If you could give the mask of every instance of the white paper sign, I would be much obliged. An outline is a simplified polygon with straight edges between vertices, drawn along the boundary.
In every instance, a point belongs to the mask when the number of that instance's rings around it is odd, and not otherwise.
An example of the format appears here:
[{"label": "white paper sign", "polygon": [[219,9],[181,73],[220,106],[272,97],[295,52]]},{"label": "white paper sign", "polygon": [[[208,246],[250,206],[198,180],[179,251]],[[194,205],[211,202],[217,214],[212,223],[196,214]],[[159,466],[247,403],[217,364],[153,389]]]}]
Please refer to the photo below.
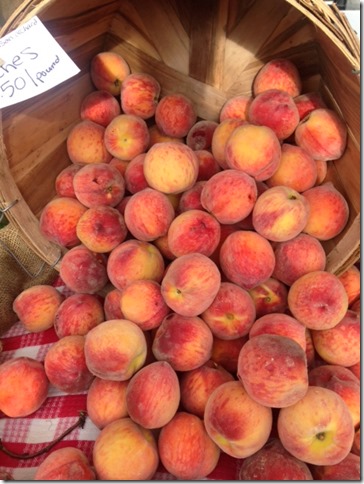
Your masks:
[{"label": "white paper sign", "polygon": [[48,90],[77,74],[80,70],[41,22],[38,17],[34,16],[30,20],[0,39],[0,108],[12,105],[38,95]]}]

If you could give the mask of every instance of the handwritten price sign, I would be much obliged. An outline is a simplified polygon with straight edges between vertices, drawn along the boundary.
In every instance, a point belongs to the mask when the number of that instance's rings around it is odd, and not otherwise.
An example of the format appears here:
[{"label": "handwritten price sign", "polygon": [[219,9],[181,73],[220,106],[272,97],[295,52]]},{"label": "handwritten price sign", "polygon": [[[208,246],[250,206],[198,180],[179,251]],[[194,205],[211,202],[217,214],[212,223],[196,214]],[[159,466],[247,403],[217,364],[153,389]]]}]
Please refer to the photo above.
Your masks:
[{"label": "handwritten price sign", "polygon": [[0,39],[0,108],[7,107],[38,95],[65,81],[69,78],[77,74],[80,70],[69,57],[42,23],[35,15],[33,18],[10,33]]}]

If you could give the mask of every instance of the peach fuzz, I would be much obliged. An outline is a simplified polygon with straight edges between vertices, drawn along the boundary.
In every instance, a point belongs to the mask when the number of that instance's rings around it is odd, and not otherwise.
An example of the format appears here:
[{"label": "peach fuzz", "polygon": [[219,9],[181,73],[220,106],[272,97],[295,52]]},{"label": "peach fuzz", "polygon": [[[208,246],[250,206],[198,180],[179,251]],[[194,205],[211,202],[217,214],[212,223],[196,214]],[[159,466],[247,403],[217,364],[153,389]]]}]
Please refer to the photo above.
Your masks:
[{"label": "peach fuzz", "polygon": [[148,187],[148,184],[145,178],[144,173],[144,160],[146,153],[141,153],[131,160],[129,161],[124,174],[125,186],[128,193],[133,194],[138,192]]},{"label": "peach fuzz", "polygon": [[274,248],[276,263],[273,273],[273,276],[288,286],[290,286],[299,278],[305,274],[316,271],[321,271],[325,270],[326,264],[326,253],[320,241],[314,237],[304,233],[300,233],[295,237],[287,241],[277,243]]},{"label": "peach fuzz", "polygon": [[297,107],[292,96],[284,91],[276,89],[269,89],[256,95],[250,104],[248,112],[248,122],[257,125],[263,125],[272,129],[275,133],[279,140],[283,141],[291,136],[294,132],[300,121],[299,114]]},{"label": "peach fuzz", "polygon": [[54,183],[56,193],[58,197],[76,198],[73,185],[73,178],[75,174],[83,165],[73,163],[62,170],[57,176],[55,180],[55,185]]},{"label": "peach fuzz", "polygon": [[86,399],[87,414],[94,425],[101,429],[103,429],[107,424],[124,417],[128,416],[126,401],[126,391],[129,381],[117,381],[107,380],[97,377],[95,377],[88,390]]},{"label": "peach fuzz", "polygon": [[348,295],[348,300],[349,306],[356,300],[360,297],[361,285],[361,276],[360,271],[357,266],[353,264],[351,266],[338,276],[344,287]]},{"label": "peach fuzz", "polygon": [[193,150],[184,144],[173,142],[166,142],[153,145],[148,151],[144,160],[144,176],[149,186],[166,194],[178,194],[192,187],[197,180],[199,166],[197,158]]},{"label": "peach fuzz", "polygon": [[280,481],[293,481],[297,480],[302,481],[313,479],[309,466],[304,462],[291,455],[282,445],[278,438],[271,438],[261,449],[251,456],[244,459],[239,470],[239,479],[244,481],[248,480],[252,481],[256,480],[269,481],[273,480]]},{"label": "peach fuzz", "polygon": [[226,169],[214,175],[206,182],[202,190],[200,199],[203,207],[214,216],[222,224],[234,224],[242,220],[248,216],[253,209],[258,196],[256,183],[253,177],[242,171],[233,169]]},{"label": "peach fuzz", "polygon": [[129,239],[122,243],[110,252],[107,262],[107,273],[110,281],[116,289],[122,290],[132,281],[144,279],[150,279],[160,283],[164,275],[165,267],[165,263],[162,255],[156,246],[148,242],[145,242],[134,239]]},{"label": "peach fuzz", "polygon": [[332,328],[312,331],[312,337],[314,346],[316,351],[325,362],[335,365],[340,365],[346,367],[350,367],[360,362],[360,318],[355,312],[348,310],[342,319]]},{"label": "peach fuzz", "polygon": [[302,82],[299,71],[295,63],[288,59],[282,58],[275,58],[265,63],[261,68],[260,68],[255,77],[252,85],[253,95],[255,96],[260,93],[269,89],[279,89],[285,91],[293,97],[295,97],[301,94],[302,86]]},{"label": "peach fuzz", "polygon": [[203,180],[204,181],[197,181],[191,188],[186,190],[182,193],[179,201],[178,210],[180,212],[184,212],[188,210],[193,209],[204,210],[204,209],[201,203],[201,193],[203,188],[207,181]]},{"label": "peach fuzz", "polygon": [[165,317],[160,326],[156,329],[152,345],[152,352],[157,361],[167,361],[175,371],[188,371],[198,368],[210,359],[213,339],[212,333],[204,321],[199,316],[189,317],[180,315],[176,313],[171,313]]},{"label": "peach fuzz", "polygon": [[192,149],[196,151],[204,150],[210,150],[211,146],[213,134],[218,125],[217,121],[207,120],[199,120],[192,126],[186,136],[186,144]]},{"label": "peach fuzz", "polygon": [[178,377],[176,372],[168,362],[164,361],[154,361],[140,369],[129,381],[126,392],[126,401],[128,413],[132,420],[147,429],[159,429],[166,425],[174,416],[178,409],[180,402],[180,389]]},{"label": "peach fuzz", "polygon": [[361,460],[360,456],[353,454],[355,453],[350,452],[343,460],[336,464],[321,466],[311,466],[313,476],[315,480],[328,481],[357,481],[361,480]]},{"label": "peach fuzz", "polygon": [[206,431],[204,425],[203,420],[197,416],[184,411],[178,411],[171,421],[162,428],[158,440],[158,447],[160,459],[163,466],[175,479],[182,480],[194,480],[203,479],[214,470],[217,465],[220,455],[220,450],[216,444],[211,440]]},{"label": "peach fuzz", "polygon": [[241,119],[228,118],[225,120],[221,121],[214,131],[211,144],[211,151],[214,157],[221,168],[224,169],[228,168],[228,166],[225,157],[225,147],[228,140],[231,135],[236,128],[245,124],[247,122]]},{"label": "peach fuzz", "polygon": [[116,319],[125,319],[121,311],[120,304],[120,300],[122,292],[118,289],[112,288],[106,292],[104,299],[104,305],[103,303],[105,318],[105,320]]},{"label": "peach fuzz", "polygon": [[347,141],[347,127],[344,120],[333,110],[325,108],[317,108],[309,113],[305,118],[301,120],[296,129],[294,134],[295,144],[306,150],[315,160],[335,160],[341,158],[345,150]]},{"label": "peach fuzz", "polygon": [[121,109],[120,104],[116,97],[106,90],[96,90],[87,94],[82,100],[80,108],[80,116],[82,120],[89,120],[101,125],[101,126],[106,127],[112,120],[115,117],[121,113]]},{"label": "peach fuzz", "polygon": [[148,126],[149,136],[150,140],[149,141],[148,149],[152,146],[157,143],[169,141],[167,142],[175,142],[184,144],[186,142],[185,141],[184,137],[179,137],[169,136],[162,132],[156,124],[152,124],[151,126]]},{"label": "peach fuzz", "polygon": [[216,364],[213,360],[208,360],[206,363],[195,369],[181,373],[179,377],[181,398],[181,405],[184,410],[197,416],[203,418],[207,400],[213,390],[223,383],[235,380],[232,374],[220,365]]},{"label": "peach fuzz", "polygon": [[90,71],[91,79],[96,89],[109,91],[114,96],[118,96],[121,91],[121,85],[123,81],[130,73],[130,68],[126,60],[120,55],[115,52],[107,51],[97,53],[91,60]]},{"label": "peach fuzz", "polygon": [[161,293],[161,289],[160,284],[152,280],[135,280],[126,286],[121,293],[120,298],[120,309],[125,318],[135,323],[144,331],[156,328],[160,325],[165,316],[171,311],[166,304]]},{"label": "peach fuzz", "polygon": [[292,188],[285,186],[275,186],[263,192],[257,199],[252,212],[252,224],[257,233],[269,240],[275,242],[283,242],[292,239],[300,234],[307,224],[309,213],[309,205],[304,196]]},{"label": "peach fuzz", "polygon": [[277,429],[280,440],[285,449],[295,457],[309,464],[322,466],[337,464],[347,456],[351,448],[354,436],[354,427],[349,410],[343,399],[335,392],[326,388],[310,385],[305,395],[296,403],[288,407],[280,409],[277,422]]},{"label": "peach fuzz", "polygon": [[212,392],[207,401],[204,416],[205,427],[209,436],[219,447],[222,451],[231,456],[238,459],[242,459],[252,455],[264,446],[268,439],[271,432],[273,419],[272,414],[272,409],[260,404],[249,396],[241,382],[237,381],[232,381],[221,384]]},{"label": "peach fuzz", "polygon": [[76,164],[84,165],[98,163],[108,163],[112,159],[112,155],[108,150],[104,141],[105,129],[106,128],[99,124],[89,120],[83,120],[76,123],[72,128],[67,136],[66,145],[67,153],[71,161]]},{"label": "peach fuzz", "polygon": [[177,257],[195,252],[203,254],[209,257],[215,250],[219,242],[221,229],[219,223],[215,217],[209,213],[202,210],[192,209],[179,214],[172,220],[167,233],[168,246],[171,252]]},{"label": "peach fuzz", "polygon": [[103,289],[108,282],[106,259],[104,254],[98,254],[91,251],[82,244],[71,249],[65,253],[61,260],[59,272],[62,280],[69,289],[77,293],[84,293],[95,294]]},{"label": "peach fuzz", "polygon": [[57,289],[50,285],[44,284],[38,284],[22,290],[15,298],[12,304],[12,308],[26,331],[34,333],[46,330],[54,326],[56,315],[59,308],[65,298]]},{"label": "peach fuzz", "polygon": [[84,351],[85,343],[85,336],[79,335],[71,335],[63,337],[51,345],[46,354],[44,360],[44,366],[46,374],[51,384],[56,388],[61,391],[69,394],[82,392],[88,389],[94,377],[94,376],[89,370],[86,364]]},{"label": "peach fuzz", "polygon": [[158,103],[161,89],[159,82],[152,75],[142,72],[137,73],[130,73],[122,82],[120,95],[121,107],[123,113],[138,116],[145,120],[153,117]]},{"label": "peach fuzz", "polygon": [[258,181],[264,181],[271,177],[277,169],[279,165],[281,154],[281,145],[279,140],[274,131],[270,128],[266,126],[259,126],[247,123],[235,129],[227,141],[225,147],[225,156],[227,167],[243,171],[254,178]]},{"label": "peach fuzz", "polygon": [[84,335],[91,329],[105,320],[103,305],[100,298],[94,294],[80,294],[76,293],[70,295],[61,303],[56,312],[54,320],[54,329],[59,339],[71,335]]},{"label": "peach fuzz", "polygon": [[224,339],[235,339],[247,335],[255,320],[256,314],[254,303],[248,291],[233,283],[229,282],[222,282],[215,298],[209,307],[201,314],[201,318],[206,322],[214,336]]},{"label": "peach fuzz", "polygon": [[196,316],[200,314],[208,308],[214,299],[220,287],[221,279],[221,275],[219,270],[215,263],[208,257],[200,253],[195,252],[179,256],[169,264],[168,268],[161,282],[161,287],[162,295],[166,303],[172,310],[183,316]]},{"label": "peach fuzz", "polygon": [[217,173],[221,171],[221,168],[214,157],[210,151],[206,150],[194,150],[197,157],[199,166],[198,170],[198,174],[197,181],[207,180]]},{"label": "peach fuzz", "polygon": [[220,123],[226,119],[240,119],[246,121],[248,117],[248,112],[249,106],[253,98],[249,95],[241,94],[229,98],[225,102],[221,108],[219,115],[219,119]]},{"label": "peach fuzz", "polygon": [[268,279],[249,290],[249,294],[253,300],[256,312],[256,317],[258,318],[264,315],[274,313],[280,313],[285,312],[288,307],[287,299],[288,293],[288,289],[284,283],[273,277],[269,277]]},{"label": "peach fuzz", "polygon": [[281,147],[281,157],[279,165],[273,176],[266,180],[266,184],[270,187],[281,185],[289,187],[300,193],[313,187],[316,183],[318,175],[317,166],[317,162],[306,152],[301,148],[288,143],[283,143]]},{"label": "peach fuzz", "polygon": [[327,107],[319,91],[308,91],[310,92],[303,93],[295,97],[294,96],[294,101],[297,107],[299,114],[301,120],[306,117],[309,113],[315,109],[320,108],[325,108]]},{"label": "peach fuzz", "polygon": [[40,231],[46,239],[62,247],[69,248],[78,245],[80,242],[77,236],[76,229],[78,221],[87,209],[88,208],[75,198],[65,197],[57,197],[46,203],[42,210],[40,217],[39,224]]},{"label": "peach fuzz", "polygon": [[313,271],[302,276],[295,281],[291,286],[288,293],[288,307],[293,316],[309,329],[316,330],[323,330],[332,328],[338,324],[344,317],[348,309],[348,298],[344,287],[336,275],[326,271]]},{"label": "peach fuzz", "polygon": [[116,420],[106,425],[100,432],[95,441],[92,452],[93,462],[98,480],[150,480],[154,475],[158,467],[159,459],[157,445],[155,438],[151,430],[143,428],[128,417],[124,417]]},{"label": "peach fuzz", "polygon": [[275,262],[274,251],[269,241],[257,233],[252,231],[237,230],[227,236],[221,247],[219,259],[222,272],[228,280],[240,286],[244,289],[249,290],[265,281],[271,276],[274,269]]},{"label": "peach fuzz", "polygon": [[167,234],[169,228],[175,216],[175,211],[169,199],[164,193],[149,187],[147,187],[132,195],[125,207],[124,216],[126,226],[133,237],[139,240],[147,242],[153,241],[157,238]]},{"label": "peach fuzz", "polygon": [[108,320],[90,330],[85,337],[85,343],[84,350],[87,367],[93,375],[106,380],[123,381],[130,379],[136,371],[140,369],[144,364],[146,358],[147,348],[146,339],[142,330],[134,323],[125,319],[120,319],[116,320]]},{"label": "peach fuzz", "polygon": [[181,93],[165,94],[159,101],[156,107],[155,114],[155,122],[159,129],[166,135],[178,138],[182,138],[186,136],[197,120],[197,116],[194,105],[190,99]]},{"label": "peach fuzz", "polygon": [[25,417],[34,413],[41,407],[47,398],[49,386],[49,381],[45,372],[43,363],[34,359],[29,357],[22,356],[9,359],[0,365],[0,410],[8,417],[14,418]]},{"label": "peach fuzz", "polygon": [[290,337],[279,334],[264,333],[253,335],[243,346],[239,355],[237,376],[252,399],[265,406],[273,408],[281,408],[291,406],[300,400],[306,393],[308,386],[308,372],[305,352],[300,343]]},{"label": "peach fuzz", "polygon": [[239,354],[242,347],[248,339],[248,335],[231,340],[226,340],[213,336],[213,342],[211,356],[211,360],[216,364],[220,365],[234,376],[236,375],[237,369],[237,363]]},{"label": "peach fuzz", "polygon": [[[349,217],[349,208],[348,203],[342,193],[334,186],[332,182],[325,182],[325,183],[311,188],[302,193],[309,205],[309,214],[306,226],[303,231],[313,236],[322,241],[330,240],[342,232],[347,224]],[[331,216],[335,212],[335,217]]]},{"label": "peach fuzz", "polygon": [[37,468],[34,476],[34,480],[42,480],[51,481],[55,480],[68,481],[91,481],[95,480],[95,472],[86,454],[80,449],[71,446],[59,448],[50,452]]}]

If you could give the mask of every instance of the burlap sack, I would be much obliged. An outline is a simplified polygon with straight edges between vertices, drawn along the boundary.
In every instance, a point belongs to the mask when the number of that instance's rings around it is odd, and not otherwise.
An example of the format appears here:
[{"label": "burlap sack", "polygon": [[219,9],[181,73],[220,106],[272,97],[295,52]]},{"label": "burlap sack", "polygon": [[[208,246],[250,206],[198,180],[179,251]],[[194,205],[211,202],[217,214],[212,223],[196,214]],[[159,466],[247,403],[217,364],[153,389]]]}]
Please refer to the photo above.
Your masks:
[{"label": "burlap sack", "polygon": [[20,292],[29,287],[39,284],[52,284],[58,275],[58,272],[46,264],[35,254],[30,251],[28,246],[25,244],[15,228],[8,224],[0,230],[0,336],[6,332],[18,319],[12,308],[13,301]]}]

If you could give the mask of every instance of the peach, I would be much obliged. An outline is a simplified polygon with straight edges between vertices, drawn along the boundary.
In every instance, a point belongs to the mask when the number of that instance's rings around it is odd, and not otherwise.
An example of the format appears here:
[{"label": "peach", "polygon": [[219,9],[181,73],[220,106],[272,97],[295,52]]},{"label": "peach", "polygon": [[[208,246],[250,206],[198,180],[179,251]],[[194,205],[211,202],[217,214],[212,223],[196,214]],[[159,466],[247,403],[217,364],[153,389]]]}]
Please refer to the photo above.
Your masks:
[{"label": "peach", "polygon": [[203,254],[209,257],[215,251],[220,239],[220,224],[213,215],[202,210],[192,209],[181,213],[174,218],[169,227],[167,235],[169,250],[177,257],[195,252]]},{"label": "peach", "polygon": [[20,356],[11,358],[0,365],[0,411],[4,413],[7,417],[15,418],[20,417],[25,417],[34,413],[43,405],[48,395],[49,381],[45,372],[43,363],[32,358],[24,356]]},{"label": "peach", "polygon": [[142,367],[129,381],[126,392],[126,401],[128,413],[132,420],[147,429],[159,429],[166,425],[174,416],[178,409],[180,401],[180,390],[178,377],[176,372],[167,361],[156,361]]},{"label": "peach", "polygon": [[124,417],[116,420],[106,425],[100,432],[95,441],[93,448],[93,462],[98,480],[150,480],[154,475],[158,467],[159,459],[157,445],[155,438],[151,430],[143,428],[128,417]]},{"label": "peach", "polygon": [[361,480],[361,461],[360,456],[356,455],[353,453],[349,453],[343,460],[336,464],[320,466],[312,466],[312,474],[315,480],[330,481],[343,481],[347,482],[352,480],[357,481]]},{"label": "peach", "polygon": [[289,187],[300,193],[313,187],[316,183],[318,175],[317,168],[317,163],[306,151],[299,147],[288,143],[283,143],[281,147],[281,157],[279,165],[275,172],[265,183],[270,187],[282,185]]},{"label": "peach", "polygon": [[96,90],[87,94],[82,100],[80,108],[80,116],[82,120],[89,120],[101,125],[101,126],[106,127],[112,120],[115,117],[121,113],[121,109],[120,104],[114,95],[105,90]]},{"label": "peach", "polygon": [[78,200],[70,197],[60,197],[50,200],[43,208],[40,216],[39,225],[40,231],[46,239],[62,247],[69,248],[79,244],[80,242],[77,236],[76,228],[80,217],[84,214],[87,209],[87,207]]},{"label": "peach", "polygon": [[176,313],[171,313],[165,317],[161,324],[156,330],[152,345],[152,352],[157,361],[167,361],[175,371],[188,371],[198,368],[210,359],[213,340],[212,334],[206,323],[199,316],[189,317],[180,315]]},{"label": "peach", "polygon": [[297,341],[281,334],[263,333],[252,336],[244,345],[239,354],[237,375],[250,397],[262,405],[273,408],[281,408],[291,406],[300,400],[307,393],[308,383],[308,372],[305,351]]},{"label": "peach", "polygon": [[319,386],[331,389],[340,395],[348,406],[353,420],[353,424],[356,429],[360,423],[360,380],[347,368],[340,365],[329,364],[327,365],[321,365],[310,370],[308,376],[310,385]]},{"label": "peach", "polygon": [[24,289],[17,295],[13,301],[12,308],[23,326],[27,331],[32,333],[41,332],[54,326],[56,315],[58,310],[65,298],[55,287],[45,284],[38,284]]},{"label": "peach", "polygon": [[359,315],[361,314],[361,302],[360,298],[358,299],[357,299],[349,305],[349,309],[350,309],[355,312]]},{"label": "peach", "polygon": [[200,199],[203,207],[214,216],[222,224],[233,224],[242,220],[248,216],[253,209],[257,198],[257,187],[254,178],[242,171],[233,169],[226,169],[214,175],[206,182],[202,190]]},{"label": "peach", "polygon": [[217,445],[211,440],[206,431],[204,425],[203,420],[197,416],[180,410],[161,430],[158,440],[158,449],[161,462],[166,470],[175,478],[179,480],[196,480],[204,478],[216,468],[220,455],[220,451]]},{"label": "peach", "polygon": [[88,389],[94,377],[94,376],[89,370],[86,364],[84,351],[85,343],[85,336],[81,335],[71,335],[63,337],[51,345],[46,354],[44,360],[44,366],[46,374],[51,384],[56,388],[61,391],[69,394],[82,392]]},{"label": "peach", "polygon": [[351,266],[338,276],[343,285],[348,295],[348,302],[349,306],[356,300],[360,297],[361,285],[361,276],[360,271],[356,265],[352,264]]},{"label": "peach", "polygon": [[265,281],[271,276],[274,269],[275,262],[274,251],[269,241],[256,232],[251,231],[237,230],[228,235],[221,246],[219,259],[222,272],[228,280],[240,286],[244,289],[249,290]]},{"label": "peach", "polygon": [[250,123],[246,123],[235,129],[228,139],[225,146],[225,157],[227,165],[230,168],[244,171],[258,181],[264,181],[271,177],[277,169],[279,165],[281,156],[281,145],[279,140],[274,131],[270,128],[266,126],[258,126]]},{"label": "peach", "polygon": [[235,339],[247,335],[255,320],[256,314],[254,303],[248,291],[233,283],[229,282],[222,282],[215,298],[211,304],[201,315],[201,317],[209,327],[213,335],[223,339]]},{"label": "peach", "polygon": [[105,320],[116,319],[125,319],[121,311],[120,302],[122,291],[118,290],[120,289],[113,288],[105,293],[103,309],[104,307]]},{"label": "peach", "polygon": [[120,99],[122,111],[126,114],[138,116],[145,120],[153,117],[158,103],[161,89],[159,82],[151,75],[143,72],[131,73],[125,77],[121,85]]},{"label": "peach", "polygon": [[355,312],[348,310],[341,320],[334,326],[327,329],[316,330],[312,331],[312,336],[315,349],[318,354],[325,362],[335,365],[340,365],[345,367],[349,367],[360,362],[360,318]]},{"label": "peach", "polygon": [[354,436],[354,428],[349,409],[342,398],[335,392],[326,388],[310,385],[305,395],[296,403],[290,406],[280,409],[277,422],[278,435],[282,444],[287,451],[295,457],[309,464],[321,466],[337,464],[347,456],[351,448]]},{"label": "peach", "polygon": [[213,360],[208,360],[207,362],[196,369],[184,372],[180,374],[180,383],[181,405],[184,410],[197,416],[203,418],[207,400],[213,390],[223,383],[234,380],[233,375],[220,365],[216,364]]},{"label": "peach", "polygon": [[183,137],[179,137],[169,136],[162,132],[156,124],[152,124],[152,125],[148,127],[150,139],[149,142],[148,149],[155,144],[161,142],[173,142],[184,143],[185,141]]},{"label": "peach", "polygon": [[318,108],[311,111],[305,118],[301,120],[296,129],[294,136],[296,144],[307,151],[315,160],[335,160],[341,158],[345,150],[347,141],[347,127],[345,121],[333,110],[325,108]]},{"label": "peach", "polygon": [[215,263],[209,258],[203,254],[195,252],[179,256],[171,262],[161,282],[161,289],[163,297],[166,303],[172,310],[183,316],[196,316],[200,314],[210,306],[220,288],[221,276],[220,272]]},{"label": "peach", "polygon": [[105,380],[124,381],[130,379],[144,364],[146,358],[147,348],[146,339],[142,330],[134,323],[125,319],[120,319],[116,320],[108,320],[90,330],[86,335],[84,349],[86,364],[91,373],[96,376]]},{"label": "peach", "polygon": [[322,184],[325,180],[327,175],[328,167],[328,162],[325,160],[315,160],[316,164],[317,172],[317,177],[316,181],[315,186],[318,185]]},{"label": "peach", "polygon": [[[328,182],[311,188],[302,193],[309,205],[309,214],[306,226],[303,231],[313,236],[322,241],[329,240],[341,233],[347,224],[349,217],[349,207],[345,198],[331,182]],[[331,216],[335,212],[335,217]]]},{"label": "peach", "polygon": [[67,166],[67,167],[60,171],[55,180],[55,188],[56,194],[60,197],[76,198],[73,185],[73,178],[75,174],[83,165],[77,164],[72,163],[72,164]]},{"label": "peach", "polygon": [[161,253],[163,257],[166,261],[170,261],[175,259],[176,257],[171,251],[168,244],[168,233],[163,236],[159,237],[153,241],[153,243],[158,249]]},{"label": "peach", "polygon": [[114,118],[105,129],[104,136],[104,143],[107,150],[112,156],[122,160],[131,160],[138,155],[146,151],[149,145],[149,134],[148,127],[144,119],[135,115],[122,113]]},{"label": "peach", "polygon": [[273,277],[269,277],[268,279],[249,290],[249,293],[254,303],[257,318],[267,314],[285,312],[288,307],[287,299],[288,293],[288,289],[284,283],[278,280]]},{"label": "peach", "polygon": [[297,481],[313,480],[311,472],[307,464],[291,455],[282,445],[279,439],[273,437],[259,450],[254,454],[244,459],[239,470],[239,480],[248,481],[260,480],[265,481]]},{"label": "peach", "polygon": [[219,115],[219,119],[220,123],[226,119],[239,119],[247,121],[248,116],[248,112],[249,106],[253,98],[250,95],[242,94],[228,98],[225,102],[221,108]]},{"label": "peach", "polygon": [[123,290],[127,285],[133,281],[143,279],[150,279],[161,283],[165,269],[165,265],[163,257],[157,247],[150,243],[134,239],[130,239],[123,242],[110,252],[107,263],[107,273],[110,281],[116,289]]},{"label": "peach", "polygon": [[136,280],[131,282],[122,290],[120,297],[120,309],[125,318],[135,323],[144,331],[156,328],[159,326],[164,318],[170,311],[163,298],[160,285],[158,282],[151,280]]},{"label": "peach", "polygon": [[221,171],[221,168],[214,157],[210,151],[206,150],[194,150],[197,157],[199,166],[198,170],[198,174],[197,181],[202,181],[207,180],[217,173]]},{"label": "peach", "polygon": [[186,136],[186,144],[192,149],[196,151],[205,151],[210,149],[212,141],[213,134],[218,125],[217,121],[207,120],[199,120],[191,127]]},{"label": "peach", "polygon": [[273,276],[287,285],[290,286],[299,278],[305,274],[316,271],[321,271],[325,270],[326,264],[326,253],[320,241],[314,237],[304,233],[300,233],[295,237],[287,241],[277,243],[274,248],[276,263],[273,273]]},{"label": "peach", "polygon": [[293,316],[309,329],[318,330],[330,329],[337,325],[344,317],[348,309],[348,300],[346,292],[341,282],[336,275],[326,271],[313,271],[298,278],[290,287],[288,293],[288,306]]},{"label": "peach", "polygon": [[317,360],[317,354],[314,347],[312,337],[311,330],[307,328],[306,329],[306,353],[307,363],[308,369],[312,369],[315,365]]},{"label": "peach", "polygon": [[178,194],[192,187],[197,180],[199,166],[197,156],[193,150],[184,144],[173,142],[165,142],[161,143],[157,143],[150,148],[147,153],[144,160],[144,176],[149,186],[166,194]]},{"label": "peach", "polygon": [[295,97],[301,94],[302,86],[302,82],[298,68],[290,59],[280,58],[274,58],[262,66],[257,73],[253,81],[252,87],[254,96],[269,89],[279,89],[285,91],[293,97]]},{"label": "peach", "polygon": [[91,329],[105,320],[103,305],[99,297],[93,294],[82,294],[76,293],[69,296],[61,303],[56,312],[54,320],[54,328],[58,338],[62,338],[66,336],[75,335],[84,335]]},{"label": "peach", "polygon": [[79,245],[69,250],[61,259],[59,273],[62,280],[69,289],[77,293],[84,293],[95,294],[105,287],[108,281],[106,260],[103,254],[98,254],[91,251],[83,245]]},{"label": "peach", "polygon": [[137,193],[139,191],[148,187],[148,184],[145,178],[144,173],[144,159],[147,153],[141,153],[128,162],[124,175],[125,184],[127,192],[131,194]]},{"label": "peach", "polygon": [[112,155],[107,148],[104,141],[105,127],[87,119],[78,122],[74,125],[68,134],[66,144],[67,153],[71,161],[76,164],[87,165],[97,163],[108,163],[112,159]]},{"label": "peach", "polygon": [[197,116],[195,108],[191,100],[181,93],[173,93],[162,96],[157,105],[155,112],[155,122],[159,129],[168,136],[179,138],[185,137],[196,122],[197,120]]},{"label": "peach", "polygon": [[235,376],[237,371],[237,364],[240,351],[243,345],[248,339],[248,335],[231,340],[226,340],[213,336],[213,342],[211,355],[211,359],[214,363],[219,365]]},{"label": "peach", "polygon": [[225,150],[226,144],[231,135],[236,128],[247,123],[244,120],[235,118],[227,118],[219,123],[215,130],[213,134],[211,145],[211,151],[214,157],[221,168],[224,169],[229,168],[225,158]]},{"label": "peach", "polygon": [[128,160],[122,160],[115,157],[113,157],[109,163],[110,166],[113,166],[118,169],[118,170],[123,177],[124,177],[127,166],[128,166],[130,161]]},{"label": "peach", "polygon": [[114,96],[118,96],[121,91],[121,85],[123,81],[130,73],[130,68],[126,60],[120,55],[115,52],[109,51],[98,52],[91,60],[90,71],[91,79],[97,90],[106,90]]},{"label": "peach", "polygon": [[147,187],[132,195],[125,208],[124,214],[125,224],[132,236],[141,241],[150,242],[161,236],[166,235],[171,224],[175,216],[175,211],[169,199],[164,193],[149,187]]},{"label": "peach", "polygon": [[272,409],[260,404],[249,396],[241,382],[237,381],[230,381],[219,385],[210,395],[206,404],[204,416],[205,427],[208,434],[223,452],[235,458],[240,459],[245,458],[252,455],[264,446],[268,439],[271,432],[273,419],[272,414]]},{"label": "peach", "polygon": [[257,199],[252,212],[252,221],[254,229],[262,236],[271,241],[278,242],[283,242],[292,239],[300,234],[307,224],[309,216],[309,206],[306,198],[295,190],[287,186],[275,186],[264,191]]},{"label": "peach", "polygon": [[315,109],[320,108],[325,108],[327,107],[319,91],[310,91],[301,94],[295,97],[294,96],[294,101],[297,107],[299,114],[301,120],[307,116],[311,112]]},{"label": "peach", "polygon": [[179,201],[178,210],[180,212],[184,212],[191,209],[204,210],[204,209],[201,203],[201,193],[203,188],[206,183],[206,179],[202,181],[197,181],[191,188],[186,190],[182,193]]},{"label": "peach", "polygon": [[83,481],[87,480],[91,481],[95,480],[95,472],[86,454],[80,448],[68,446],[67,447],[59,448],[50,452],[40,464],[36,470],[34,480],[42,480],[51,481],[55,480],[68,481]]},{"label": "peach", "polygon": [[297,107],[292,96],[285,91],[277,89],[269,89],[257,94],[250,104],[248,111],[248,119],[250,124],[267,126],[273,130],[279,140],[283,141],[291,136],[294,132],[300,121],[299,114]]}]

